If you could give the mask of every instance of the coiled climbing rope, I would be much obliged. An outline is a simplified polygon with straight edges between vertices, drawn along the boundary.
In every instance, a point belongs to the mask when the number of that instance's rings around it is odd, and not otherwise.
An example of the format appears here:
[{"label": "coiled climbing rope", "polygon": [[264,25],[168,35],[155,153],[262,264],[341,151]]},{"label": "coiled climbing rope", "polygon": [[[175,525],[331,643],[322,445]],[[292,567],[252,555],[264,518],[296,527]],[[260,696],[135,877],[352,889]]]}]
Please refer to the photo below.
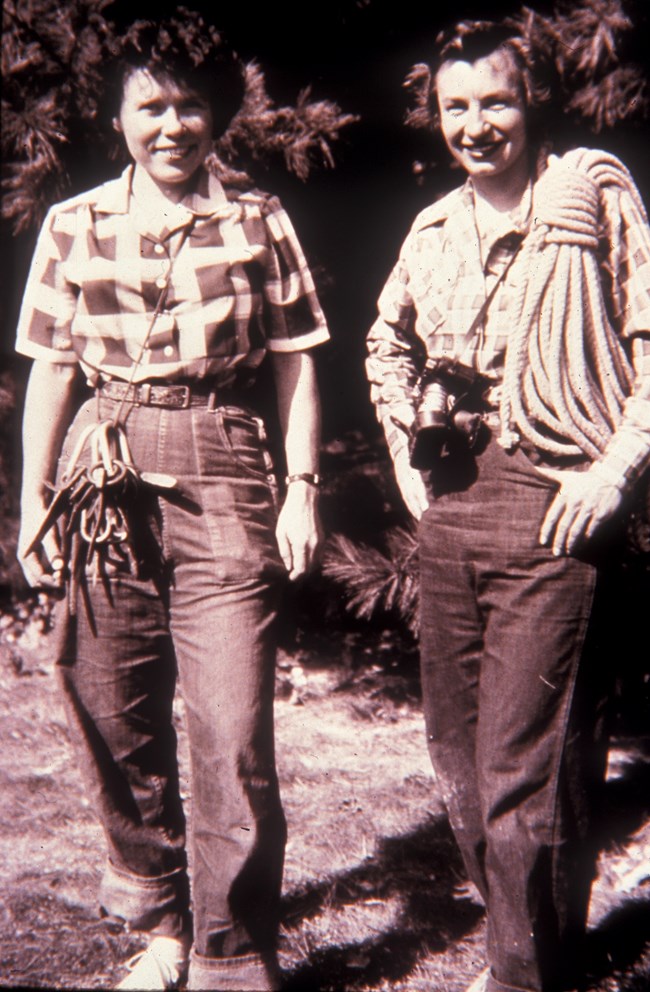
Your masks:
[{"label": "coiled climbing rope", "polygon": [[[632,210],[647,224],[646,213],[631,176],[618,159],[602,151],[580,149],[553,159],[534,187],[533,226],[512,269],[512,280],[518,287],[514,327],[506,355],[501,406],[501,445],[511,449],[523,436],[545,452],[555,455],[586,455],[591,459],[598,458],[621,419],[624,401],[630,395],[635,371],[609,318],[599,258],[599,236],[603,226],[603,190],[610,187],[627,191]],[[618,230],[627,219],[619,213],[608,219]],[[612,251],[621,252],[616,239]]]}]

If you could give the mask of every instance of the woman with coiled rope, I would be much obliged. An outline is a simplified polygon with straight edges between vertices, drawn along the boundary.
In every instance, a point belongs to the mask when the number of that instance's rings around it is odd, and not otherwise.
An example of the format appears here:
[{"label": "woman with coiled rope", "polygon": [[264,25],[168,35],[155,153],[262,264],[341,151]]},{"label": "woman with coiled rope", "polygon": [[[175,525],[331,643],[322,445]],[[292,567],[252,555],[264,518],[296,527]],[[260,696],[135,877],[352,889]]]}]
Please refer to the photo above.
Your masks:
[{"label": "woman with coiled rope", "polygon": [[606,750],[603,718],[607,676],[614,669],[603,637],[605,563],[616,536],[617,512],[650,461],[650,230],[644,208],[628,170],[607,153],[579,148],[557,156],[535,130],[544,92],[537,82],[531,49],[517,30],[489,22],[462,22],[439,37],[430,73],[431,96],[448,150],[467,175],[466,184],[419,213],[379,301],[379,315],[368,336],[367,372],[405,503],[419,522],[421,585],[421,661],[424,705],[431,758],[466,867],[487,906],[487,965],[471,989],[559,992],[581,985],[583,939],[596,856],[591,828],[593,794],[604,775]]},{"label": "woman with coiled rope", "polygon": [[[203,17],[182,7],[169,19],[136,22],[111,44],[103,111],[133,160],[119,178],[52,207],[40,235],[19,321],[18,350],[33,359],[24,412],[24,471],[19,559],[32,585],[66,583],[69,622],[63,633],[59,666],[70,725],[107,841],[108,855],[100,892],[101,910],[150,936],[147,949],[132,960],[119,988],[163,990],[187,981],[189,989],[276,989],[280,982],[276,944],[286,828],[274,760],[273,709],[276,622],[282,586],[308,569],[320,535],[317,509],[319,404],[311,349],[329,337],[311,277],[291,223],[275,196],[223,183],[205,164],[213,144],[241,105],[245,88],[243,65]],[[288,473],[281,510],[253,381],[266,354],[273,370]],[[191,764],[191,858],[186,849],[172,707],[177,671],[185,708]],[[84,377],[89,388],[78,411],[74,409]]]}]

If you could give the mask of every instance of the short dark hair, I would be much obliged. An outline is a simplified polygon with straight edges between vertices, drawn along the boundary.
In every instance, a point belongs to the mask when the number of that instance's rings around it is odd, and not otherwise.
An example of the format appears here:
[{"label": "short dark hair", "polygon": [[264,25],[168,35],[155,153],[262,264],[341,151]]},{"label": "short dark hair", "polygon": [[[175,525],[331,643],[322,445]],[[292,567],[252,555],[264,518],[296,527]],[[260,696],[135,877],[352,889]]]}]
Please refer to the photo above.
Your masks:
[{"label": "short dark hair", "polygon": [[465,20],[457,23],[451,27],[440,32],[435,41],[433,57],[429,63],[430,73],[430,104],[431,124],[439,126],[436,85],[437,75],[444,64],[451,61],[465,61],[472,63],[499,51],[509,52],[520,74],[523,93],[529,117],[529,125],[543,127],[551,99],[551,87],[546,65],[519,28],[506,22],[496,22],[484,20]]},{"label": "short dark hair", "polygon": [[207,100],[212,112],[215,139],[222,135],[242,105],[245,91],[245,67],[218,30],[206,22],[198,12],[179,6],[173,15],[160,20],[141,19],[134,22],[120,34],[107,41],[108,57],[102,69],[103,94],[99,102],[98,123],[107,136],[112,132],[112,120],[119,115],[125,82],[134,71],[145,69],[156,79],[169,77],[197,92]]}]

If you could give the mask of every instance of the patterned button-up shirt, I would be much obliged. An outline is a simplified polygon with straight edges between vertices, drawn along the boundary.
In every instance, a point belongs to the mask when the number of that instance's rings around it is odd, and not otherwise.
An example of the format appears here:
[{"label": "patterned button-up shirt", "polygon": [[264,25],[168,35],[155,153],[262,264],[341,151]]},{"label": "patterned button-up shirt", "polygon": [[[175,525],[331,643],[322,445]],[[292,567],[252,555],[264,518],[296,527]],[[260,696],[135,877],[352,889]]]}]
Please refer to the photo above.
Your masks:
[{"label": "patterned button-up shirt", "polygon": [[121,177],[52,207],[40,234],[26,288],[17,333],[17,350],[24,355],[57,363],[79,363],[91,382],[100,373],[109,378],[128,379],[147,333],[162,287],[170,280],[164,302],[134,376],[134,380],[214,377],[219,386],[231,385],[239,368],[257,368],[267,351],[299,351],[328,340],[329,335],[310,272],[290,221],[277,198],[265,194],[224,188],[216,177],[201,170],[194,192],[177,205],[160,203],[158,212],[143,209],[132,193],[133,167],[128,167]]},{"label": "patterned button-up shirt", "polygon": [[[367,373],[371,386],[371,396],[394,458],[405,446],[416,409],[416,386],[424,359],[446,357],[472,367],[493,382],[486,396],[490,405],[498,409],[506,347],[513,320],[516,286],[507,270],[476,333],[468,341],[467,334],[484,301],[512,257],[524,232],[525,218],[507,215],[480,242],[475,221],[471,180],[420,212],[408,233],[395,266],[378,300],[379,315],[368,335]],[[621,231],[608,229],[608,197],[626,196],[623,191],[607,191],[604,196],[603,273],[608,272],[610,315],[620,336],[633,340],[632,352],[639,390],[650,399],[650,232],[644,223]],[[638,450],[628,452],[629,458],[640,464],[649,440],[645,438]]]}]

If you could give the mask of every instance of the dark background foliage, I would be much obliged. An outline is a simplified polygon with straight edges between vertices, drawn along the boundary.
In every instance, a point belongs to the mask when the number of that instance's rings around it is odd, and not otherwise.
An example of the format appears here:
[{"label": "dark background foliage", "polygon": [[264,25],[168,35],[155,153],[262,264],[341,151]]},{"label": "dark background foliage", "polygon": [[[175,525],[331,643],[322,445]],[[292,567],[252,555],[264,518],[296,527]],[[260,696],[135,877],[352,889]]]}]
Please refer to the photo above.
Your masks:
[{"label": "dark background foliage", "polygon": [[[358,115],[358,122],[344,128],[333,149],[337,167],[313,170],[307,183],[288,173],[280,159],[259,165],[255,180],[282,195],[314,266],[334,343],[320,355],[326,387],[326,432],[334,435],[360,422],[371,423],[362,373],[363,337],[374,316],[375,300],[415,211],[455,182],[440,144],[428,134],[404,126],[409,103],[404,81],[411,66],[426,59],[439,27],[459,16],[495,16],[520,12],[520,4],[509,2],[423,4],[414,0],[315,0],[264,5],[216,4],[200,0],[190,5],[215,22],[246,61],[256,60],[263,70],[269,95],[278,105],[294,105],[301,91],[309,85],[312,100],[334,100],[345,113]],[[622,154],[644,188],[648,143],[644,115],[626,99],[625,80],[611,77],[621,69],[607,59],[613,45],[623,67],[645,66],[648,17],[643,0],[598,0],[588,3],[535,3],[530,6],[541,15],[554,15],[556,24],[565,18],[560,59],[567,72],[566,87],[583,92],[583,103],[564,119],[574,140],[597,118],[610,88],[616,91],[609,121],[617,127],[601,129],[598,142]],[[68,190],[52,182],[37,192],[50,202],[100,181],[119,167],[105,162],[101,149],[69,120],[70,142],[58,147],[70,180]],[[16,313],[36,230],[32,227],[16,238],[6,223],[3,231],[7,304],[1,345],[5,357],[11,354]],[[42,87],[45,98],[53,87],[74,84],[74,71],[58,80],[56,59],[27,78],[31,87]],[[150,13],[149,4],[119,2],[101,5],[104,16],[119,19]],[[52,33],[55,24],[42,24],[40,43]],[[88,16],[77,15],[78,29],[87,31]],[[92,11],[101,4],[83,1],[75,6]],[[156,17],[165,11],[164,3],[156,5]],[[59,13],[69,5],[49,5]],[[620,20],[627,14],[632,30]]]},{"label": "dark background foliage", "polygon": [[[288,171],[280,154],[251,163],[256,184],[279,194],[292,217],[313,269],[331,329],[332,342],[317,352],[324,404],[324,438],[334,450],[367,443],[381,448],[363,371],[364,339],[375,313],[375,301],[416,211],[458,182],[439,139],[424,130],[404,125],[414,100],[403,84],[412,66],[427,59],[437,30],[458,18],[522,14],[521,4],[502,1],[423,4],[417,0],[301,0],[254,6],[198,0],[189,4],[222,29],[242,58],[260,65],[268,94],[277,106],[294,107],[307,86],[311,102],[332,101],[357,122],[347,122],[331,145],[336,167],[311,168],[307,181]],[[522,10],[538,14],[537,31],[559,71],[563,112],[556,129],[561,141],[596,143],[621,155],[632,170],[646,199],[649,193],[646,82],[648,14],[644,0],[577,0],[552,3],[539,0]],[[44,208],[58,199],[96,184],[119,170],[77,118],[75,74],[80,72],[79,55],[93,46],[93,24],[99,15],[119,21],[152,14],[149,3],[97,0],[8,0],[4,13],[6,41],[15,35],[9,10],[25,11],[40,5],[45,14],[32,25],[33,36],[22,39],[22,56],[35,57],[33,72],[28,66],[3,99],[35,126],[48,120],[59,171],[36,169],[37,154],[23,143],[17,162],[5,161],[5,178],[14,183],[6,197],[9,214],[17,192]],[[0,342],[3,379],[0,383],[3,505],[6,529],[0,552],[0,582],[13,575],[11,541],[15,526],[15,480],[19,470],[18,416],[27,363],[13,356],[13,336],[22,290],[37,231],[26,210],[15,211],[2,225],[4,303]],[[5,69],[15,68],[16,53],[7,43]],[[164,0],[155,7],[155,17],[178,6]],[[393,489],[385,498],[403,512]],[[331,522],[346,511],[340,498]],[[70,139],[57,144],[57,127]]]}]

